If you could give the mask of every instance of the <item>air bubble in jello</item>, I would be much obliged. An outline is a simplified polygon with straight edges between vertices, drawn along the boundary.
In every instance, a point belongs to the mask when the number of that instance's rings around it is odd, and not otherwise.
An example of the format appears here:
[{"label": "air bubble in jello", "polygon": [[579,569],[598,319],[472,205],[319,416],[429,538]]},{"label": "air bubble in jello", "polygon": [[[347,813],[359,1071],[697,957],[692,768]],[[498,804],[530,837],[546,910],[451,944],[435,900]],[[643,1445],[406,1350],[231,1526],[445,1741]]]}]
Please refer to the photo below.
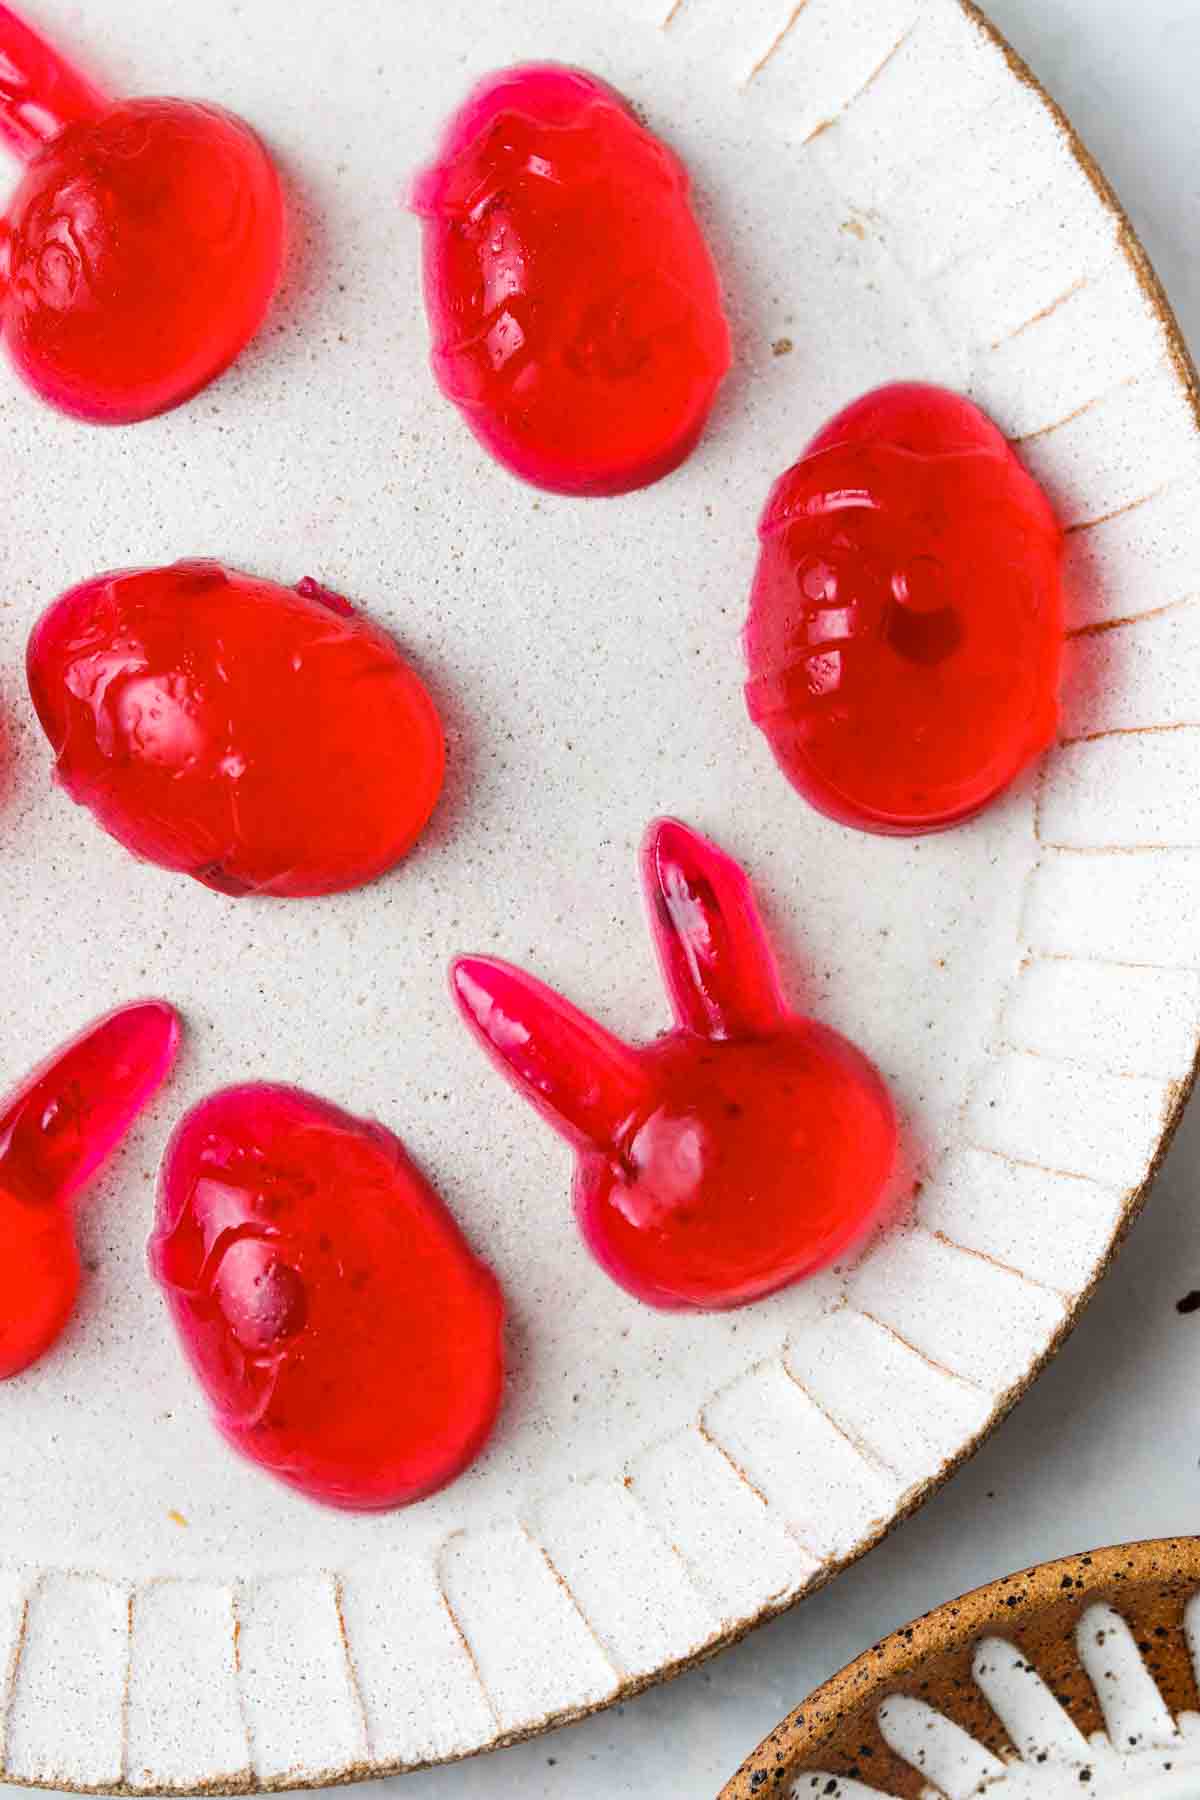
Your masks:
[{"label": "air bubble in jello", "polygon": [[996,427],[971,403],[944,388],[901,383],[870,393],[833,419],[773,488],[759,528],[761,546],[744,637],[748,707],[786,776],[815,807],[848,825],[880,833],[912,834],[954,826],[987,806],[1054,737],[1063,626],[1060,574],[1061,534],[1048,500]]},{"label": "air bubble in jello", "polygon": [[176,1131],[164,1162],[149,1263],[164,1291],[185,1353],[210,1403],[216,1425],[235,1449],[313,1499],[346,1509],[379,1510],[407,1504],[447,1484],[476,1458],[492,1431],[501,1400],[503,1301],[493,1274],[474,1256],[450,1214],[389,1131],[292,1087],[250,1083],[213,1094],[190,1112]]}]

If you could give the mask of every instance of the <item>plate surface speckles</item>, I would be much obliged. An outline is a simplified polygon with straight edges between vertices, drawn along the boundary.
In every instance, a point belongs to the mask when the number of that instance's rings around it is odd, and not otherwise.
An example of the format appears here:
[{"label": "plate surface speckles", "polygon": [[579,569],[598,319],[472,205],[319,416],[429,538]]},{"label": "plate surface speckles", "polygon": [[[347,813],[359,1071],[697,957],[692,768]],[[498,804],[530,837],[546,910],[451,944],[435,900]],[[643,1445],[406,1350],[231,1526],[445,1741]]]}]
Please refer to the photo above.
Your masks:
[{"label": "plate surface speckles", "polygon": [[1200,1793],[1200,1540],[1195,1537],[1118,1546],[1055,1561],[1005,1578],[940,1607],[867,1652],[811,1695],[769,1736],[723,1791],[720,1800],[770,1795],[782,1800],[967,1800],[1062,1800],[1085,1791],[1094,1800],[1196,1800]]},{"label": "plate surface speckles", "polygon": [[[98,72],[118,89],[211,94],[260,124],[290,169],[300,217],[295,279],[277,325],[227,379],[182,412],[125,433],[86,432],[0,382],[0,424],[13,464],[0,615],[0,706],[16,727],[15,769],[0,807],[0,903],[6,923],[0,1078],[15,1077],[88,1015],[146,990],[175,999],[192,1027],[181,1075],[84,1210],[88,1294],[59,1354],[1,1392],[0,1551],[1,1768],[12,1780],[84,1787],[285,1786],[452,1757],[600,1704],[711,1648],[825,1578],[928,1492],[1033,1376],[1103,1267],[1189,1086],[1197,1027],[1200,725],[1192,708],[1200,451],[1185,356],[1136,245],[1053,111],[958,0],[652,1],[556,0],[369,8],[351,35],[314,0],[177,0],[147,33],[138,0],[112,0]],[[856,1266],[729,1317],[676,1319],[641,1309],[588,1262],[568,1215],[569,1156],[485,1070],[445,999],[444,964],[458,948],[511,955],[632,1036],[666,1023],[636,890],[635,847],[647,818],[668,810],[711,832],[752,871],[795,999],[864,1043],[894,1083],[922,1186],[913,1206]],[[1020,444],[1068,523],[1072,645],[1062,745],[1044,771],[970,828],[918,843],[857,837],[810,813],[778,776],[741,706],[738,640],[762,495],[824,416],[862,389],[902,373],[966,388]],[[209,1429],[142,1266],[152,1172],[172,1117],[211,1085],[258,1075],[297,1081],[400,1130],[510,1290],[512,1382],[497,1442],[467,1479],[420,1508],[370,1521],[317,1511],[231,1458]],[[130,861],[49,786],[17,671],[29,623],[54,592],[100,568],[201,553],[289,581],[310,572],[390,625],[435,689],[452,727],[450,791],[422,848],[374,890],[317,904],[233,903]],[[414,226],[396,207],[401,184],[474,74],[516,58],[551,55],[590,66],[630,96],[688,160],[729,291],[740,357],[707,440],[683,471],[647,492],[592,506],[535,495],[486,461],[428,377]],[[42,0],[38,18],[77,43],[84,24],[70,0]]]}]

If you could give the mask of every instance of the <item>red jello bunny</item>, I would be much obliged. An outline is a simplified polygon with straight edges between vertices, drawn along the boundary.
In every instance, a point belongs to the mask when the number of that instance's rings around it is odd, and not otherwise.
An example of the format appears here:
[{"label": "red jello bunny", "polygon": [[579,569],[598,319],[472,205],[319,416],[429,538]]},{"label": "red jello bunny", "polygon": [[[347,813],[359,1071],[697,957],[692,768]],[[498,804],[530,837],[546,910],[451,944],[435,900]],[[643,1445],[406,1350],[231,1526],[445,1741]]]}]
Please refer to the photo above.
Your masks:
[{"label": "red jello bunny", "polygon": [[68,414],[96,423],[129,423],[160,412],[189,398],[227,366],[259,328],[282,272],[285,231],[282,193],[274,165],[259,138],[239,119],[216,106],[160,97],[113,102],[4,5],[0,5],[0,139],[27,164],[0,233],[0,326],[16,368],[41,397]]},{"label": "red jello bunny", "polygon": [[58,1338],[73,1312],[80,1281],[80,1261],[74,1235],[71,1202],[119,1141],[169,1073],[179,1041],[179,1018],[165,1002],[153,1001],[126,1006],[91,1025],[44,1064],[0,1108],[0,1380],[15,1375],[40,1358]]},{"label": "red jello bunny", "polygon": [[730,857],[680,823],[661,819],[649,830],[641,860],[652,925],[676,1027],[647,1046],[629,1047],[520,970],[490,958],[462,957],[452,968],[452,983],[462,1013],[498,1065],[578,1152],[574,1205],[586,1242],[612,1278],[652,1306],[715,1308],[741,1305],[811,1273],[865,1233],[878,1216],[896,1151],[896,1125],[889,1095],[875,1067],[836,1031],[788,1011],[747,878]]}]

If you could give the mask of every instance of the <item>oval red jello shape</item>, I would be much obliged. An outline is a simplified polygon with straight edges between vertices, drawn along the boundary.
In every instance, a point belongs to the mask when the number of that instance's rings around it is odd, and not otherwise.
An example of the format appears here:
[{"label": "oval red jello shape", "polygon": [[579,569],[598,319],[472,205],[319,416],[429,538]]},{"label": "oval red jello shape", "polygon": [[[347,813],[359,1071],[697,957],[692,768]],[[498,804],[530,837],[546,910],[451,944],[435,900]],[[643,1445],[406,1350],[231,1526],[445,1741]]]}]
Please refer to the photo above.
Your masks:
[{"label": "oval red jello shape", "polygon": [[215,1423],[233,1447],[287,1484],[322,1502],[349,1510],[382,1510],[413,1502],[447,1484],[477,1457],[495,1425],[503,1388],[503,1299],[496,1279],[473,1252],[443,1204],[392,1133],[297,1088],[250,1083],[222,1090],[196,1106],[177,1128],[164,1161],[149,1261],[166,1297],[184,1352],[210,1402]]},{"label": "oval red jello shape", "polygon": [[310,580],[293,590],[204,560],[102,575],[69,591],[50,606],[31,634],[27,658],[30,693],[56,757],[57,781],[133,854],[228,894],[317,895],[360,886],[384,872],[410,849],[436,804],[444,772],[444,737],[434,701],[388,635]]},{"label": "oval red jello shape", "polygon": [[161,413],[189,398],[224,370],[258,331],[276,290],[284,262],[285,220],[280,180],[264,146],[247,124],[217,107],[168,98],[116,102],[99,115],[70,125],[35,154],[8,205],[7,257],[11,275],[0,300],[0,323],[12,361],[34,391],[62,411],[95,424],[126,424]]},{"label": "oval red jello shape", "polygon": [[180,1038],[179,1018],[168,1004],[154,1000],[127,1005],[94,1022],[57,1050],[0,1104],[0,1380],[16,1375],[39,1360],[57,1341],[74,1311],[82,1275],[71,1203],[120,1141],[165,1080],[174,1062]]},{"label": "oval red jello shape", "polygon": [[730,341],[716,270],[691,206],[687,173],[676,155],[637,120],[623,99],[603,82],[579,70],[542,63],[516,67],[485,78],[449,122],[433,164],[414,181],[410,203],[423,219],[425,293],[436,379],[487,449],[517,475],[545,489],[576,495],[612,495],[646,485],[675,468],[697,444],[730,361]]},{"label": "oval red jello shape", "polygon": [[881,388],[853,403],[824,427],[798,462],[775,483],[759,526],[760,552],[744,636],[748,708],[787,777],[818,810],[859,829],[901,835],[948,828],[980,812],[1054,739],[1062,645],[1061,531],[1046,497],[993,423],[971,402],[942,388],[912,383]]}]

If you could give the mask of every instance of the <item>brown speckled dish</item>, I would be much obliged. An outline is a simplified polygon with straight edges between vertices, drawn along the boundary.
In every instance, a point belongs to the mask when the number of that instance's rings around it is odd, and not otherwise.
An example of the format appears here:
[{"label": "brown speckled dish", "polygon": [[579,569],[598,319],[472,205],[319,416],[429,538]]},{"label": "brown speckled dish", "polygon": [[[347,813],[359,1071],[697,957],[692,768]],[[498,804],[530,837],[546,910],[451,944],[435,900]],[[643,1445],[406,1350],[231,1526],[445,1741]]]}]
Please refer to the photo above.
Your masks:
[{"label": "brown speckled dish", "polygon": [[719,1800],[806,1799],[811,1792],[837,1800],[867,1800],[876,1795],[908,1800],[945,1793],[956,1800],[978,1793],[1027,1796],[1085,1790],[1090,1796],[1200,1795],[1200,1699],[1195,1662],[1200,1588],[1200,1537],[1124,1544],[1054,1561],[1001,1579],[938,1608],[871,1648],[812,1694],[769,1735],[723,1790]]}]

